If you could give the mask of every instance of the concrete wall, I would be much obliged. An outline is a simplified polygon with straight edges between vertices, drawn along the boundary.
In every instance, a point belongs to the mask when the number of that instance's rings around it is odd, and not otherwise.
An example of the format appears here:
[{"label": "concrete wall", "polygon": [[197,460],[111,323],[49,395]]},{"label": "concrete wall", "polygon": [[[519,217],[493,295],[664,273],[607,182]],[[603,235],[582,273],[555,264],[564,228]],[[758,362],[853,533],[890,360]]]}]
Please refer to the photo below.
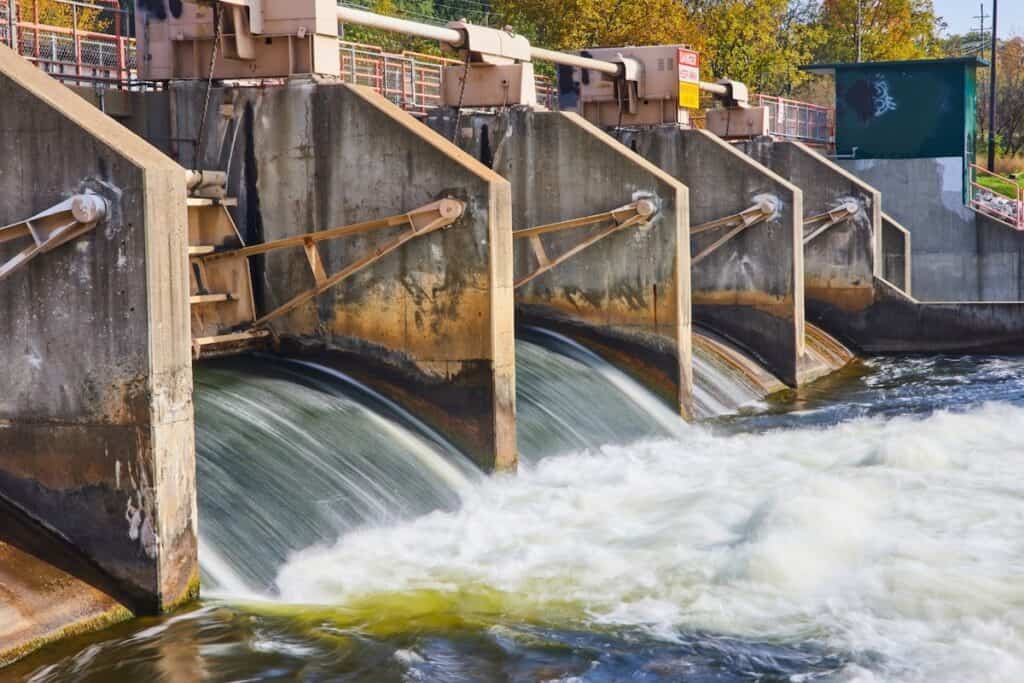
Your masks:
[{"label": "concrete wall", "polygon": [[[800,359],[804,352],[803,250],[802,243],[802,196],[799,189],[716,136],[704,131],[666,127],[624,132],[621,141],[686,185],[690,191],[690,219],[692,227],[748,209],[764,196],[778,200],[779,212],[770,219],[744,231],[692,267],[693,321],[734,342],[789,385],[800,383]],[[729,232],[728,226],[693,237],[690,250],[695,255]]]},{"label": "concrete wall", "polygon": [[933,353],[1020,354],[1024,346],[1024,302],[951,302],[943,303],[921,302],[879,280],[875,280],[876,296],[874,305],[859,311],[847,311],[823,306],[819,312],[824,326],[866,353]]},{"label": "concrete wall", "polygon": [[[804,246],[805,294],[809,320],[814,320],[817,308],[824,304],[851,311],[866,308],[874,299],[873,276],[881,274],[881,260],[875,256],[881,251],[882,230],[880,192],[811,149],[799,143],[760,139],[742,144],[746,152],[803,190],[805,218],[822,214],[851,199],[859,205],[859,210],[853,217],[834,226]],[[809,233],[820,225],[805,227],[805,235]]]},{"label": "concrete wall", "polygon": [[965,208],[963,200],[963,161],[961,157],[943,158],[875,160],[842,160],[840,164],[882,192],[885,210],[912,234],[912,274],[915,297],[927,301],[1007,301],[1024,300],[1024,234]]},{"label": "concrete wall", "polygon": [[[627,229],[610,236],[517,290],[517,322],[542,324],[571,335],[644,383],[687,416],[691,415],[690,310],[687,188],[676,180],[576,115],[516,108],[497,114],[463,115],[458,133],[459,144],[510,180],[513,192],[513,228],[522,229],[603,212],[631,202],[640,193],[655,196],[661,211],[649,227]],[[545,248],[553,257],[599,229],[592,227],[544,235]],[[537,266],[532,251],[527,243],[516,243],[516,279]],[[455,113],[439,111],[428,122],[450,138],[455,128]]]},{"label": "concrete wall", "polygon": [[[91,233],[40,257],[0,284],[0,495],[80,551],[122,588],[132,609],[146,611],[165,610],[194,594],[198,586],[196,536],[185,193],[182,169],[161,153],[6,49],[0,46],[0,226],[22,220],[78,192],[92,190],[109,199],[111,215]],[[12,253],[9,244],[0,258]]]},{"label": "concrete wall", "polygon": [[[512,467],[515,461],[514,398],[514,349],[510,191],[508,182],[375,93],[365,89],[328,82],[295,79],[286,85],[266,88],[216,88],[212,94],[206,135],[198,157],[204,167],[230,171],[229,192],[240,201],[234,217],[248,244],[400,214],[449,195],[469,203],[466,214],[450,228],[413,241],[272,325],[286,340],[285,351],[329,351],[325,360],[406,405],[441,431],[485,469]],[[147,95],[142,111],[151,110],[137,125],[158,136],[145,122],[159,119],[165,105],[171,117],[171,140],[159,141],[189,163],[203,108],[205,83],[172,84],[170,95]],[[256,304],[264,313],[314,284],[303,250],[298,248],[253,259]],[[328,275],[357,260],[405,228],[394,228],[320,244]]]}]

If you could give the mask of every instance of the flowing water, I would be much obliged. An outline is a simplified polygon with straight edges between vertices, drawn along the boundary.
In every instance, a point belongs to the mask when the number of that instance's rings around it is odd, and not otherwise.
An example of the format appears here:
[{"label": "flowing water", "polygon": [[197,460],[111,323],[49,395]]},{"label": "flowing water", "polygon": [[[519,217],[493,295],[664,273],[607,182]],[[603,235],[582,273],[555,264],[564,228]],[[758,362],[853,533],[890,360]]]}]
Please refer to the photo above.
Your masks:
[{"label": "flowing water", "polygon": [[[587,681],[1011,681],[1024,679],[1024,367],[1024,361],[1000,358],[942,357],[873,360],[855,373],[752,415],[717,420],[712,426],[691,427],[662,418],[641,390],[564,340],[541,336],[519,344],[520,438],[528,452],[519,476],[475,477],[437,436],[385,402],[316,368],[287,366],[203,370],[197,386],[204,544],[202,562],[208,574],[212,545],[228,569],[220,594],[175,617],[137,621],[49,648],[5,673],[38,681]],[[413,461],[410,469],[384,445],[382,434]]]}]

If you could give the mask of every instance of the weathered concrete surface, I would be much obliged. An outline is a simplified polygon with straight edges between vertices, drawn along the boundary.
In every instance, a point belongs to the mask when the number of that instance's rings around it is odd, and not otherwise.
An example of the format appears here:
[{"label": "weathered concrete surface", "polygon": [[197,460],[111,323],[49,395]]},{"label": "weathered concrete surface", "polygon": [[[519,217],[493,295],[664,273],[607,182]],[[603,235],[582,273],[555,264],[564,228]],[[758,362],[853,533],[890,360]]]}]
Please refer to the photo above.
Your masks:
[{"label": "weathered concrete surface", "polygon": [[[803,201],[800,189],[707,131],[662,127],[623,132],[622,142],[688,186],[690,193],[690,222],[693,227],[737,213],[768,197],[777,202],[778,210],[769,220],[746,229],[691,268],[694,322],[728,339],[765,365],[767,369],[792,387],[804,381],[801,365],[804,354],[804,307],[802,227]],[[731,227],[723,227],[692,237],[691,254],[698,254],[728,233]]]},{"label": "weathered concrete surface", "polygon": [[[690,309],[687,187],[576,115],[516,108],[496,114],[467,114],[462,117],[457,138],[461,145],[511,181],[513,196],[513,227],[518,230],[609,211],[646,194],[656,199],[660,210],[652,224],[615,233],[516,290],[517,323],[541,324],[570,335],[645,384],[684,415],[691,416]],[[594,226],[544,235],[545,249],[553,259],[601,228]],[[529,244],[518,243],[515,250],[515,272],[518,279],[538,266]],[[457,121],[454,112],[439,110],[427,122],[451,139]]]},{"label": "weathered concrete surface", "polygon": [[[230,172],[229,193],[239,199],[235,220],[248,244],[404,213],[448,195],[468,202],[466,214],[449,229],[418,238],[273,324],[288,350],[312,350],[327,345],[333,352],[335,365],[416,411],[486,469],[515,466],[514,395],[514,347],[510,191],[508,182],[372,91],[336,83],[294,79],[285,86],[214,88],[206,134],[198,164]],[[157,142],[189,162],[200,125],[205,83],[171,84],[170,94],[145,95],[142,108],[147,120],[160,117],[164,105],[170,111],[171,135]],[[315,284],[302,248],[253,259],[257,308],[264,313]],[[325,268],[329,274],[355,262],[398,234],[403,226],[320,244]],[[142,121],[136,124],[144,133],[157,134]]]},{"label": "weathered concrete surface", "polygon": [[[0,495],[86,555],[118,584],[135,610],[151,612],[167,609],[194,594],[198,586],[187,259],[183,173],[178,165],[6,48],[0,49],[0,225],[12,223],[53,205],[78,191],[95,191],[109,200],[110,214],[92,233],[42,256],[0,284],[0,482]],[[2,642],[0,651],[18,644]]]},{"label": "weathered concrete surface", "polygon": [[866,353],[993,353],[1020,354],[1024,349],[1024,302],[920,302],[881,280],[875,280],[876,300],[872,305],[858,311],[851,311],[834,307],[824,307],[818,312],[824,327]]},{"label": "weathered concrete surface", "polygon": [[959,157],[915,159],[841,160],[839,164],[881,191],[886,212],[903,225],[912,235],[912,275],[914,295],[924,301],[1003,301],[1024,300],[1024,234],[966,208],[963,199],[963,159]]},{"label": "weathered concrete surface", "polygon": [[25,514],[0,499],[0,668],[5,666],[34,650],[55,641],[130,618],[133,614],[119,602],[119,591],[113,580],[95,568],[88,559],[73,550],[66,542],[29,520]]},{"label": "weathered concrete surface", "polygon": [[[793,142],[777,142],[762,138],[742,144],[746,152],[801,189],[803,193],[805,218],[820,215],[850,200],[859,204],[859,211],[849,219],[839,223],[804,245],[805,295],[808,319],[814,320],[818,305],[827,305],[849,310],[858,310],[870,304],[874,297],[873,277],[881,274],[881,264],[876,255],[880,252],[882,232],[880,192],[805,145]],[[805,227],[805,234],[809,234],[816,226]]]}]

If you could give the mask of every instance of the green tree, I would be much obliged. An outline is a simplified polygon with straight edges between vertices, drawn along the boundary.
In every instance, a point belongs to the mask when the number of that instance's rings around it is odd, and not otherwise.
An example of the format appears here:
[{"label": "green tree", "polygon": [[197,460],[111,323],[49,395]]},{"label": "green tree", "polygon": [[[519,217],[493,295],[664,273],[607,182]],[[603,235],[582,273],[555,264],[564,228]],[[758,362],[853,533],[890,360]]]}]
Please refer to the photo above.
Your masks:
[{"label": "green tree", "polygon": [[932,0],[824,0],[821,16],[821,24],[827,36],[818,53],[818,60],[832,62],[857,62],[858,34],[860,38],[862,61],[901,60],[943,56],[941,35],[946,26],[935,12]]},{"label": "green tree", "polygon": [[703,65],[708,77],[726,77],[744,82],[753,90],[774,94],[788,94],[808,77],[798,67],[810,61],[826,39],[825,32],[818,22],[818,4],[812,0],[704,0],[699,11],[692,13],[703,36]]},{"label": "green tree", "polygon": [[531,39],[535,44],[554,49],[576,50],[588,47],[684,43],[690,43],[697,34],[682,5],[676,0],[494,0],[494,10],[503,23],[510,25]]}]

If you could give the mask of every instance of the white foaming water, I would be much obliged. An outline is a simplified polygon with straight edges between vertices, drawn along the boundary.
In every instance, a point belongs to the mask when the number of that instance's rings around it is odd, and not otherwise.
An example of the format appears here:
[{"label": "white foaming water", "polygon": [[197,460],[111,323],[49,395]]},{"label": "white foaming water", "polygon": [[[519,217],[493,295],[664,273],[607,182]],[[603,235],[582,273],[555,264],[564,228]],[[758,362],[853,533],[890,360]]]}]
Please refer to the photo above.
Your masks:
[{"label": "white foaming water", "polygon": [[801,429],[721,437],[693,428],[680,440],[659,440],[544,459],[515,476],[492,479],[477,486],[457,512],[437,512],[399,526],[353,531],[333,547],[309,549],[293,556],[277,577],[283,601],[341,605],[364,596],[427,589],[446,591],[489,589],[525,596],[537,604],[574,602],[591,622],[642,627],[667,640],[687,631],[702,630],[775,642],[818,643],[850,659],[841,680],[960,681],[1024,679],[1024,432],[1015,428],[1024,417],[1023,408],[991,403],[963,414],[938,413],[926,418],[864,419],[824,429]]}]

